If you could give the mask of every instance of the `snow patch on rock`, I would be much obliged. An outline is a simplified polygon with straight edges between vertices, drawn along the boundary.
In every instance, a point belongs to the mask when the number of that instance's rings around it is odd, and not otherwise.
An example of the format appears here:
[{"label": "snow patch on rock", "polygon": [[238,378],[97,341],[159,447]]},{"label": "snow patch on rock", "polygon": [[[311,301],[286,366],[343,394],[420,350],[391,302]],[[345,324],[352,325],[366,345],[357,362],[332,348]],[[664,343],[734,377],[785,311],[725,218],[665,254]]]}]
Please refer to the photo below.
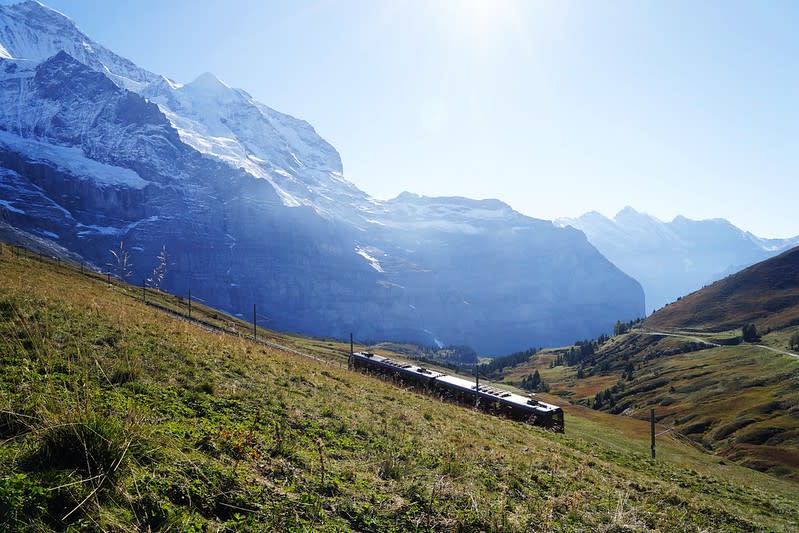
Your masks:
[{"label": "snow patch on rock", "polygon": [[14,207],[11,202],[3,200],[0,200],[0,207],[1,209],[5,209],[13,213],[25,215],[25,211],[18,208]]},{"label": "snow patch on rock", "polygon": [[355,248],[356,255],[359,255],[368,261],[371,267],[378,272],[385,273],[378,259],[369,254],[367,250],[359,246]]},{"label": "snow patch on rock", "polygon": [[142,189],[150,183],[143,179],[133,170],[101,163],[85,156],[82,150],[78,148],[59,146],[30,139],[26,139],[0,129],[0,146],[10,151],[27,154],[37,160],[54,165],[60,169],[81,179],[92,179],[102,186],[124,186],[136,189]]}]

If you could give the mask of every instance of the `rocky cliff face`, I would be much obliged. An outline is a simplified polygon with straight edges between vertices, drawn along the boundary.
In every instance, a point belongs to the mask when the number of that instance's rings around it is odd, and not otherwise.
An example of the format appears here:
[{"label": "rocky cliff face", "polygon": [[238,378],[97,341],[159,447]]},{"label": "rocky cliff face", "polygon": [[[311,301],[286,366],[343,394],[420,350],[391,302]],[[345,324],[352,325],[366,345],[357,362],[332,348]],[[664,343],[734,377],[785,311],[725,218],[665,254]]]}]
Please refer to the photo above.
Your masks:
[{"label": "rocky cliff face", "polygon": [[108,250],[124,242],[132,257],[134,283],[150,275],[162,245],[171,255],[164,289],[184,295],[188,289],[211,305],[247,315],[255,302],[264,325],[321,336],[346,337],[351,330],[359,339],[397,339],[426,343],[469,344],[485,353],[499,353],[595,336],[610,329],[615,320],[634,318],[643,314],[643,293],[638,283],[618,270],[591,246],[581,232],[524,216],[499,201],[419,197],[408,193],[388,202],[372,199],[343,178],[340,156],[307,123],[271,109],[207,73],[186,86],[140,69],[85,37],[67,18],[33,1],[0,9],[0,120],[0,210],[7,223],[53,241],[102,267],[112,259]]}]

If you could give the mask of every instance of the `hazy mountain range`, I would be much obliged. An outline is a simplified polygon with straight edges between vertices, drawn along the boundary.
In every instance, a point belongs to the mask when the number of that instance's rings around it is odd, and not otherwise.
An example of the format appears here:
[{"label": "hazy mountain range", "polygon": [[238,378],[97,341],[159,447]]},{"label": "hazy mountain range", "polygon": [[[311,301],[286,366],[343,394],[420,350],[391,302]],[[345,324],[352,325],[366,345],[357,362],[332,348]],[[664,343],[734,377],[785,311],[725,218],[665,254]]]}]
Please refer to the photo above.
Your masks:
[{"label": "hazy mountain range", "polygon": [[682,329],[686,328],[722,331],[739,328],[748,323],[755,324],[759,332],[785,329],[799,324],[799,247],[795,247],[776,256],[756,264],[716,282],[664,308],[647,319],[646,324],[654,329],[665,328]]},{"label": "hazy mountain range", "polygon": [[209,73],[184,84],[147,71],[94,42],[63,15],[34,1],[0,7],[0,215],[8,224],[59,245],[104,268],[111,259],[109,251],[124,240],[133,264],[132,282],[139,283],[151,273],[162,245],[170,257],[164,288],[178,294],[192,293],[215,306],[248,316],[256,303],[263,324],[280,329],[324,336],[406,340],[430,344],[468,344],[487,354],[589,338],[608,331],[614,322],[643,315],[644,297],[640,284],[604,258],[580,231],[521,215],[500,201],[421,197],[408,193],[388,201],[375,200],[345,179],[339,153],[307,123],[263,105],[243,90],[231,88]]},{"label": "hazy mountain range", "polygon": [[680,216],[669,222],[663,222],[652,216],[626,206],[612,220],[597,212],[589,212],[576,219],[558,219],[555,224],[564,227],[571,226],[584,232],[591,243],[616,265],[641,283],[646,295],[646,307],[649,312],[728,275],[799,245],[799,236],[788,239],[764,239],[738,228],[725,219],[693,220]]}]

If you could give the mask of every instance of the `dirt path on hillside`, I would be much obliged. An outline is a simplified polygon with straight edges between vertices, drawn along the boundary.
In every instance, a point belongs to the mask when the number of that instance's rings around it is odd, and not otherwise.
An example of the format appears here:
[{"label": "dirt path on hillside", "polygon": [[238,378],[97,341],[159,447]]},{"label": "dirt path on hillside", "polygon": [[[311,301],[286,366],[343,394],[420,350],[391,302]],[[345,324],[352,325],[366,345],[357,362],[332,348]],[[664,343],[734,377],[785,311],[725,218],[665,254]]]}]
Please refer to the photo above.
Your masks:
[{"label": "dirt path on hillside", "polygon": [[766,345],[761,344],[757,344],[753,346],[757,346],[768,350],[777,353],[789,356],[795,358],[799,359],[799,354],[794,353],[789,351],[786,351],[771,347]]},{"label": "dirt path on hillside", "polygon": [[720,344],[711,342],[702,338],[683,334],[662,332],[658,331],[642,330],[634,330],[635,333],[657,336],[663,336],[681,338],[708,345],[715,347],[721,346]]},{"label": "dirt path on hillside", "polygon": [[[645,330],[636,330],[635,332],[641,334],[657,336],[664,336],[681,338],[709,345],[715,347],[719,347],[723,345],[716,343],[697,337],[684,334]],[[799,354],[783,350],[762,344],[751,344],[754,346],[762,348],[776,353],[794,358],[799,359]]]}]

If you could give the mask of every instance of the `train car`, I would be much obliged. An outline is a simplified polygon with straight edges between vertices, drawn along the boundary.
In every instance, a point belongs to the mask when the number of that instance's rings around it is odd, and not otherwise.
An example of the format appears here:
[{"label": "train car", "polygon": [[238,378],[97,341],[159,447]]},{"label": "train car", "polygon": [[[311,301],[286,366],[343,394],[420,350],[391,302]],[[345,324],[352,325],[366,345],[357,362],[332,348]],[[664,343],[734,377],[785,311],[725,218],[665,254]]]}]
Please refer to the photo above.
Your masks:
[{"label": "train car", "polygon": [[438,394],[445,398],[459,403],[476,405],[484,411],[563,432],[564,428],[563,412],[560,407],[490,386],[480,385],[470,380],[436,371],[420,366],[395,360],[368,352],[357,352],[350,355],[350,363],[353,368],[376,373],[430,392]]}]

